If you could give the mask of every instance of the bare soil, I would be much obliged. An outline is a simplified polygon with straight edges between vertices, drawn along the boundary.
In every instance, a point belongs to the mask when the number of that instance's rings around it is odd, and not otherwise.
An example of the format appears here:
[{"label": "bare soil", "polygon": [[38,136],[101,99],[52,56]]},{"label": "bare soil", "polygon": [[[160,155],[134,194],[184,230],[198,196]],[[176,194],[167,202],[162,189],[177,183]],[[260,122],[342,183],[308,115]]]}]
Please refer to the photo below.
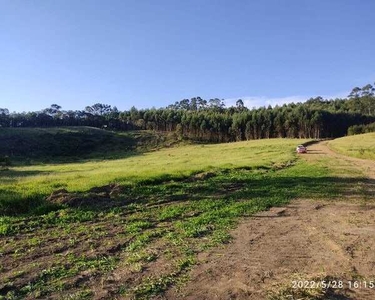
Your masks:
[{"label": "bare soil", "polygon": [[59,189],[51,193],[51,194],[46,200],[51,203],[58,204],[66,204],[67,206],[79,208],[80,207],[86,207],[107,208],[116,205],[116,196],[122,192],[122,187],[117,184],[110,184],[104,186],[91,188],[87,194],[77,193],[73,193],[69,192],[65,189]]},{"label": "bare soil", "polygon": [[190,272],[190,279],[186,285],[168,290],[163,297],[167,299],[269,299],[313,299],[306,297],[293,295],[293,293],[281,295],[280,290],[291,290],[292,280],[313,280],[317,281],[327,279],[344,281],[345,288],[325,290],[324,295],[315,299],[375,299],[375,288],[348,288],[347,281],[362,280],[368,283],[375,278],[375,200],[370,180],[375,179],[375,162],[342,156],[330,150],[325,141],[309,146],[309,153],[303,157],[308,160],[318,160],[327,157],[339,166],[347,166],[358,172],[363,172],[369,179],[369,184],[366,188],[370,193],[370,199],[365,203],[348,198],[337,201],[315,201],[307,199],[299,199],[284,207],[275,208],[246,219],[232,233],[234,238],[232,243],[210,252],[201,253],[198,258],[200,263]]}]

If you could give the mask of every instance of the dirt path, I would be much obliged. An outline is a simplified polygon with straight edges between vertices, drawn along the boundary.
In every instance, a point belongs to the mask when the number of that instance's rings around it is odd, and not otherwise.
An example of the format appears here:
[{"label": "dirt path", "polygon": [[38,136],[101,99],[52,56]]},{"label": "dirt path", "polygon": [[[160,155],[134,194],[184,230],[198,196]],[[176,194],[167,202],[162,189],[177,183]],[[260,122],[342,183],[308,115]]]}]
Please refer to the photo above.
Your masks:
[{"label": "dirt path", "polygon": [[[333,160],[337,161],[337,163],[343,167],[349,166],[354,169],[361,171],[370,179],[375,179],[375,161],[368,160],[351,157],[343,155],[333,151],[328,147],[328,141],[324,141],[311,145],[308,149],[309,154],[305,156],[305,159],[310,160],[319,159],[319,156],[328,157],[332,158]],[[314,157],[316,154],[318,157]]]},{"label": "dirt path", "polygon": [[[268,299],[273,290],[278,295],[275,299],[312,299],[300,294],[289,297],[287,296],[299,290],[292,289],[292,280],[318,280],[331,279],[342,280],[346,284],[348,280],[375,280],[375,205],[361,205],[347,201],[333,202],[298,200],[283,208],[275,208],[247,219],[232,233],[234,238],[231,244],[199,256],[199,265],[191,271],[189,282],[179,290],[175,288],[170,290],[165,295],[166,299]],[[375,179],[375,162],[346,157],[333,152],[322,142],[309,147],[309,153],[305,158],[309,160],[321,159],[328,156],[339,165],[347,165],[359,172],[366,173],[369,178]],[[322,299],[375,299],[375,288],[330,289]]]}]

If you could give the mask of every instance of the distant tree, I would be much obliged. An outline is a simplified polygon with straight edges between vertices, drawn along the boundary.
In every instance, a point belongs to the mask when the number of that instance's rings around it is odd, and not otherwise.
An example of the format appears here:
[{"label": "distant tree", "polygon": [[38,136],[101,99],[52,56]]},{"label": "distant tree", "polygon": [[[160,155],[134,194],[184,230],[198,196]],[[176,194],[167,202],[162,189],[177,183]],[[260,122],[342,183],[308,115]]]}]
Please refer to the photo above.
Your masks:
[{"label": "distant tree", "polygon": [[209,103],[209,107],[212,109],[218,110],[222,110],[225,106],[224,102],[222,102],[224,101],[217,98],[212,98],[214,99],[210,99],[208,103]]},{"label": "distant tree", "polygon": [[354,87],[356,88],[353,88],[351,92],[348,96],[350,98],[358,98],[360,94],[361,90],[362,89],[358,87]]},{"label": "distant tree", "polygon": [[181,124],[177,124],[176,129],[176,133],[179,140],[181,140],[183,137],[183,129]]},{"label": "distant tree", "polygon": [[0,108],[0,127],[9,127],[10,125],[9,118],[10,120],[9,115],[9,110],[5,108]]},{"label": "distant tree", "polygon": [[188,99],[184,99],[180,101],[178,106],[178,110],[179,109],[189,110],[190,108],[190,100]]},{"label": "distant tree", "polygon": [[62,107],[60,105],[56,104],[52,104],[51,107],[51,108],[56,110],[57,111],[61,110]]},{"label": "distant tree", "polygon": [[106,114],[111,112],[111,105],[105,104],[97,103],[91,106],[87,106],[85,109],[86,112],[91,114],[93,115],[97,115],[102,116]]},{"label": "distant tree", "polygon": [[372,85],[370,84],[365,85],[364,88],[363,86],[361,90],[362,92],[362,96],[373,96],[374,94],[374,89]]},{"label": "distant tree", "polygon": [[236,102],[236,107],[239,109],[243,109],[245,107],[244,104],[243,100],[242,99],[238,99]]},{"label": "distant tree", "polygon": [[57,104],[53,104],[48,108],[44,109],[42,112],[50,116],[55,117],[53,118],[60,117],[62,114],[61,109],[62,107]]},{"label": "distant tree", "polygon": [[207,100],[202,99],[201,97],[197,97],[197,104],[199,109],[206,109],[207,107]]},{"label": "distant tree", "polygon": [[0,115],[9,115],[9,110],[6,108],[0,108]]},{"label": "distant tree", "polygon": [[192,98],[191,97],[189,108],[190,110],[194,111],[198,110],[198,102],[196,97]]}]

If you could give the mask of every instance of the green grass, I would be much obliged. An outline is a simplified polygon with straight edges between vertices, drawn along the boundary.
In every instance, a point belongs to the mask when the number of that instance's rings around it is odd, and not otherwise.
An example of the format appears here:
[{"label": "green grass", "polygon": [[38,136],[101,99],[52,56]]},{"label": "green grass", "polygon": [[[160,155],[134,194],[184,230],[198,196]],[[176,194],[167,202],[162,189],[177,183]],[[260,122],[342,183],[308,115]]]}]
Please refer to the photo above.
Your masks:
[{"label": "green grass", "polygon": [[5,214],[21,212],[26,212],[33,208],[43,205],[43,199],[56,190],[63,188],[71,192],[85,192],[91,188],[105,185],[111,183],[117,183],[123,185],[130,185],[139,183],[158,182],[168,180],[178,180],[191,176],[195,173],[225,169],[271,167],[281,165],[295,159],[294,149],[295,145],[302,142],[301,140],[285,139],[270,139],[244,142],[209,145],[192,145],[162,149],[158,151],[137,154],[123,159],[95,161],[88,161],[77,163],[44,164],[14,167],[0,172],[0,214]]},{"label": "green grass", "polygon": [[367,133],[365,134],[355,135],[336,139],[329,142],[329,147],[334,150],[342,154],[358,158],[375,160],[375,133]]},{"label": "green grass", "polygon": [[[196,262],[197,255],[205,250],[231,241],[230,231],[242,218],[274,206],[284,205],[294,198],[313,199],[334,199],[351,189],[353,178],[339,176],[323,158],[312,163],[298,158],[293,148],[304,141],[275,139],[214,145],[194,145],[165,149],[122,159],[64,164],[53,164],[14,167],[1,173],[0,195],[4,217],[0,218],[0,259],[0,299],[43,299],[47,298],[70,299],[92,299],[97,291],[106,290],[106,298],[126,298],[145,299],[161,294],[172,285],[178,285],[188,279],[188,271]],[[117,206],[103,209],[92,207],[55,207],[50,211],[32,207],[43,204],[41,199],[57,188],[63,187],[72,192],[86,193],[89,188],[116,182],[125,187],[117,196]],[[14,214],[21,211],[29,213],[24,215]],[[202,172],[209,172],[210,176],[202,176]]]},{"label": "green grass", "polygon": [[[230,241],[229,230],[235,226],[240,218],[274,206],[284,205],[293,198],[333,198],[340,195],[340,190],[347,188],[351,179],[339,179],[331,175],[329,171],[318,163],[314,165],[298,159],[292,164],[284,164],[284,168],[239,168],[216,170],[215,176],[207,179],[195,181],[180,181],[150,182],[132,185],[121,198],[141,197],[137,202],[104,210],[95,210],[64,208],[37,216],[3,217],[0,221],[0,226],[3,230],[0,240],[0,252],[9,254],[0,258],[0,262],[5,259],[13,261],[10,265],[18,265],[10,270],[7,264],[3,264],[0,283],[7,286],[6,299],[33,298],[47,298],[51,295],[60,298],[80,292],[91,299],[94,287],[84,280],[78,284],[71,284],[78,278],[92,274],[101,286],[111,285],[111,297],[115,298],[122,295],[138,299],[145,299],[161,293],[170,286],[185,280],[187,272],[195,263],[197,254],[207,249]],[[113,272],[125,272],[113,284]],[[188,195],[183,201],[174,195]],[[28,262],[29,256],[37,258]],[[23,278],[29,278],[28,281],[19,281]]]}]

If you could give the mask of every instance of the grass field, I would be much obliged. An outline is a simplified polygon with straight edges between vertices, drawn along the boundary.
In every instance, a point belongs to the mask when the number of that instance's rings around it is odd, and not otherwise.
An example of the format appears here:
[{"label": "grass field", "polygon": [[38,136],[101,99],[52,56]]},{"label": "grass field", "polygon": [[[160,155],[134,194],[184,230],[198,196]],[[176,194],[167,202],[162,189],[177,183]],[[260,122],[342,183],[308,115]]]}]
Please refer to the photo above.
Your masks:
[{"label": "grass field", "polygon": [[329,143],[329,147],[334,150],[342,154],[359,158],[375,160],[375,133],[369,133],[365,134],[361,134],[336,139],[330,142]]},{"label": "grass field", "polygon": [[96,161],[88,161],[77,163],[44,164],[18,167],[14,167],[0,172],[1,183],[0,188],[0,213],[23,212],[42,203],[42,200],[55,190],[63,188],[71,192],[83,192],[95,187],[106,185],[110,183],[115,183],[123,185],[130,185],[136,183],[154,181],[164,181],[168,179],[181,179],[202,172],[224,169],[270,167],[294,160],[293,148],[296,144],[296,140],[268,140],[211,145],[194,145],[164,149],[157,151],[145,153],[133,153],[133,156],[122,159]]},{"label": "grass field", "polygon": [[[295,145],[304,142],[300,140],[274,139],[212,145],[190,145],[137,154],[121,159],[75,163],[45,164],[13,167],[1,173],[0,195],[2,215],[0,222],[0,297],[7,299],[43,299],[48,298],[65,299],[118,298],[146,299],[160,294],[171,285],[177,286],[188,280],[187,272],[196,262],[197,255],[207,249],[230,241],[229,230],[243,217],[274,206],[283,205],[294,198],[332,198],[339,195],[339,191],[350,179],[337,179],[326,166],[324,162],[312,164],[298,158],[294,151]],[[93,205],[73,206],[66,204],[46,207],[44,198],[55,190],[63,188],[75,197],[86,197]],[[121,187],[114,197],[97,188],[115,182]],[[20,211],[28,214],[19,215]]]}]

